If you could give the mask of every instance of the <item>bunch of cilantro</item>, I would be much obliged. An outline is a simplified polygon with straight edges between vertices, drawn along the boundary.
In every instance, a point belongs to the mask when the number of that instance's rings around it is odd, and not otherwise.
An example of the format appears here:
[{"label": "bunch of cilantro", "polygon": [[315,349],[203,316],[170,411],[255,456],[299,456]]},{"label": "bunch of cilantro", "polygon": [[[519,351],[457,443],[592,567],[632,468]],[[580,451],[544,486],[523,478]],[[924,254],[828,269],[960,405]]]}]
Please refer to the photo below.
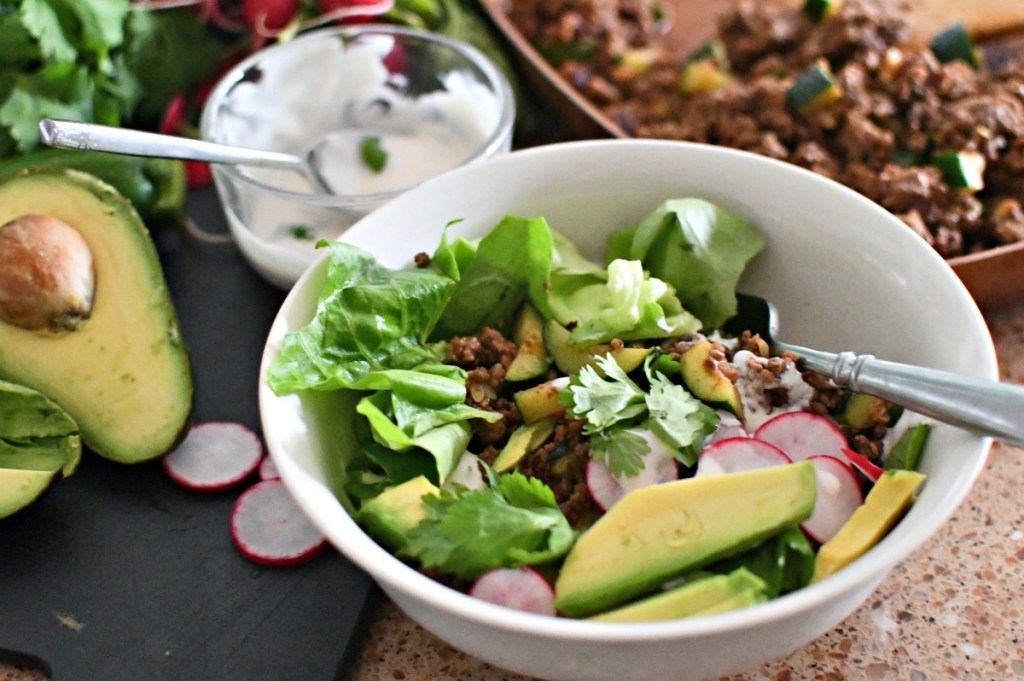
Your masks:
[{"label": "bunch of cilantro", "polygon": [[231,48],[230,41],[205,23],[198,13],[185,9],[156,11],[130,8],[129,0],[0,0],[0,158],[30,152],[38,146],[38,120],[48,117],[152,129],[157,125],[171,99],[178,93],[190,93],[217,72]]}]

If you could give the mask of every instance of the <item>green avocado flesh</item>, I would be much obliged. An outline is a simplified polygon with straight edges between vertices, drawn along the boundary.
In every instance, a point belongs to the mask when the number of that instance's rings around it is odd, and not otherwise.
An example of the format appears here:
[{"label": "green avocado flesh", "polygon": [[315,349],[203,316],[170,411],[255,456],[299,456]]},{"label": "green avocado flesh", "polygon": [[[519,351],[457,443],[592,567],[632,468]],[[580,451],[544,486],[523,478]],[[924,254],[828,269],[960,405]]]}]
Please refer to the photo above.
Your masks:
[{"label": "green avocado flesh", "polygon": [[580,537],[566,559],[556,584],[556,609],[570,617],[590,617],[652,592],[672,578],[752,547],[785,528],[806,520],[813,510],[816,495],[814,467],[808,460],[799,463],[719,476],[692,478],[637,489],[627,494]]},{"label": "green avocado flesh", "polygon": [[419,476],[387,489],[363,505],[357,514],[356,520],[374,538],[383,545],[393,550],[400,550],[405,547],[408,541],[408,534],[426,515],[426,510],[421,499],[426,495],[439,495],[439,489],[424,476]]},{"label": "green avocado flesh", "polygon": [[78,423],[83,441],[99,455],[118,462],[133,463],[158,457],[173,448],[186,428],[193,402],[193,386],[189,360],[155,247],[132,205],[112,188],[89,174],[67,170],[20,171],[0,181],[0,226],[25,215],[48,215],[73,226],[91,250],[96,286],[91,313],[74,331],[35,331],[0,321],[0,377],[35,389],[54,400]]},{"label": "green avocado flesh", "polygon": [[11,514],[33,502],[59,473],[65,478],[74,472],[80,460],[81,444],[77,425],[71,417],[55,403],[35,390],[0,380],[0,518]]},{"label": "green avocado flesh", "polygon": [[741,567],[726,575],[710,575],[699,578],[651,597],[593,617],[594,621],[621,622],[634,622],[672,620],[714,614],[752,605],[766,600],[766,585],[760,578],[745,568]]}]

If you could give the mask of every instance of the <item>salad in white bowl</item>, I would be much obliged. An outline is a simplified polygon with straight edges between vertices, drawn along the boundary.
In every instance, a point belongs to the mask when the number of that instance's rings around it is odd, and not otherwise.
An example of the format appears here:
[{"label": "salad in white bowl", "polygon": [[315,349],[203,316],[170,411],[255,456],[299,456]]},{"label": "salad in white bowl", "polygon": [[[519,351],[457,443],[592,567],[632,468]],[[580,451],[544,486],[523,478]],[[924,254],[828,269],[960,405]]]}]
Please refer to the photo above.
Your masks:
[{"label": "salad in white bowl", "polygon": [[315,316],[308,325],[287,335],[266,379],[278,395],[299,391],[357,391],[357,450],[347,463],[344,491],[362,528],[403,561],[452,588],[507,607],[555,616],[633,622],[711,615],[763,602],[829,576],[868,551],[901,518],[925,479],[915,469],[930,429],[882,400],[841,389],[822,376],[802,371],[792,356],[778,355],[755,333],[724,328],[737,312],[735,289],[748,261],[765,247],[762,238],[745,220],[712,202],[690,197],[667,200],[637,224],[612,232],[602,264],[590,260],[542,217],[506,216],[481,239],[443,238],[433,253],[415,253],[415,267],[392,270],[358,247],[333,242]]}]

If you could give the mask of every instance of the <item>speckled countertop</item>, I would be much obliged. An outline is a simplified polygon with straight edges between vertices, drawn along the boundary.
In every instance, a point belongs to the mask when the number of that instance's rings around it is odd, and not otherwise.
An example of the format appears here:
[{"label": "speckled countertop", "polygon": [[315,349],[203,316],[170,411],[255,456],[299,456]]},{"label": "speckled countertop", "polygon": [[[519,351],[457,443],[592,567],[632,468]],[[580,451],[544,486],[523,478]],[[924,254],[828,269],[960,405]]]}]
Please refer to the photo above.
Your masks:
[{"label": "speckled countertop", "polygon": [[[892,572],[890,578],[848,619],[798,652],[744,674],[729,677],[729,681],[947,681],[969,679],[1004,681],[1024,676],[1024,449],[995,445],[985,469],[969,496],[940,532]],[[463,679],[481,681],[526,681],[522,677],[494,668],[451,648],[412,622],[388,601],[371,625],[352,673],[352,681]],[[995,341],[1003,379],[1024,384],[1024,300],[986,315]]]},{"label": "speckled countertop", "polygon": [[[996,445],[973,491],[943,529],[912,556],[893,570],[889,579],[848,619],[798,652],[727,681],[939,681],[1024,679],[1024,494],[1024,450]],[[351,681],[459,679],[469,681],[529,681],[521,677],[490,666],[453,649],[412,622],[392,604],[386,601],[371,624],[351,669]],[[1024,384],[1024,300],[986,315],[995,341],[1004,380]],[[0,665],[0,681],[38,681],[44,677]]]}]

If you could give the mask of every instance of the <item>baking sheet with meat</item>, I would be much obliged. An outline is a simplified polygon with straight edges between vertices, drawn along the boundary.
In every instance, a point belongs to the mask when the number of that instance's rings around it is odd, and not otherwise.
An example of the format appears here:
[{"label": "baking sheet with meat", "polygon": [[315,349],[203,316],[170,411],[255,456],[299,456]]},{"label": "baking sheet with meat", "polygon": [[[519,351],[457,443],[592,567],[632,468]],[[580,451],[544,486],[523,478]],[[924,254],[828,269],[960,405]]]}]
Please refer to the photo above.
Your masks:
[{"label": "baking sheet with meat", "polygon": [[[1019,180],[1024,163],[1024,111],[1019,70],[1004,68],[1009,59],[1024,54],[1018,37],[1004,32],[1024,24],[1024,5],[992,1],[984,12],[937,0],[916,0],[893,9],[891,0],[845,2],[830,21],[815,23],[796,6],[781,12],[782,3],[668,1],[662,22],[646,0],[620,0],[616,2],[485,2],[534,88],[555,108],[564,126],[576,137],[641,137],[698,141],[740,148],[796,163],[838,180],[877,201],[921,234],[954,268],[982,307],[995,307],[1024,294],[1024,187]],[[679,92],[682,60],[715,36],[727,44],[726,78],[741,85],[711,94]],[[927,45],[937,26],[946,27],[955,19],[964,20],[976,34],[1004,34],[983,44],[990,69],[974,70],[962,61],[940,66]],[[811,113],[795,110],[789,86],[817,54],[829,57],[824,69],[837,83],[837,102]],[[955,163],[986,161],[984,190],[974,193],[958,189],[931,159],[947,149]],[[697,87],[707,86],[708,74],[698,71]]]}]

